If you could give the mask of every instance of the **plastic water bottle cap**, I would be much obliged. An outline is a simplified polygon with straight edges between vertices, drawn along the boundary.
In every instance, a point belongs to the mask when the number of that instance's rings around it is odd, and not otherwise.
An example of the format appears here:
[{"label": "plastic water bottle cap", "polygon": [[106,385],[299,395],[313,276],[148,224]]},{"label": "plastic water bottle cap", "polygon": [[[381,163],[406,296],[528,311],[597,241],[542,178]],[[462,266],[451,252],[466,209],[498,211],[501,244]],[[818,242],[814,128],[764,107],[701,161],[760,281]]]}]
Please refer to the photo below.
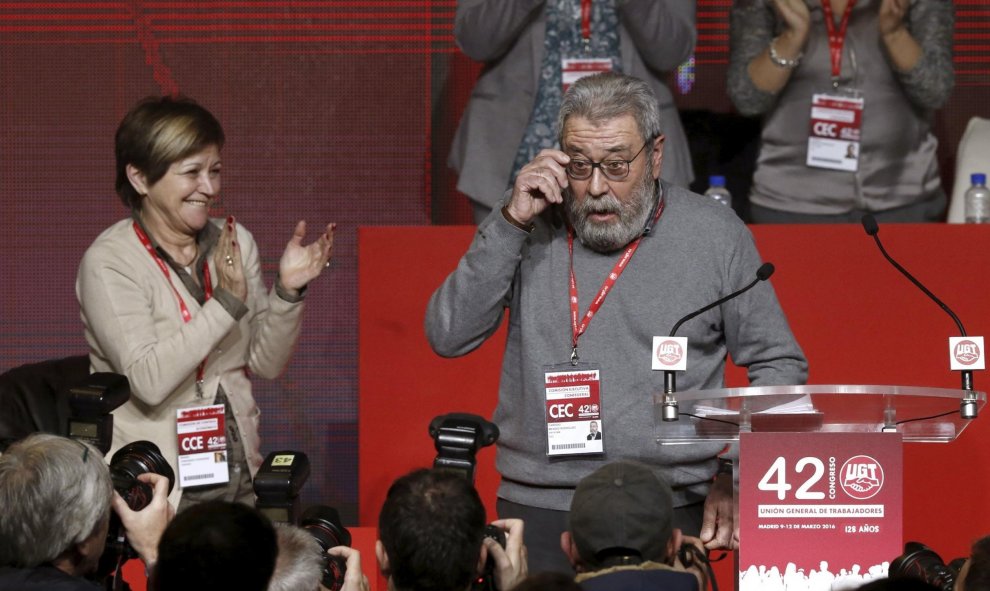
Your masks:
[{"label": "plastic water bottle cap", "polygon": [[725,187],[726,181],[725,176],[719,175],[713,175],[709,177],[709,185],[713,187]]},{"label": "plastic water bottle cap", "polygon": [[986,174],[980,173],[975,173],[971,175],[971,185],[986,185]]}]

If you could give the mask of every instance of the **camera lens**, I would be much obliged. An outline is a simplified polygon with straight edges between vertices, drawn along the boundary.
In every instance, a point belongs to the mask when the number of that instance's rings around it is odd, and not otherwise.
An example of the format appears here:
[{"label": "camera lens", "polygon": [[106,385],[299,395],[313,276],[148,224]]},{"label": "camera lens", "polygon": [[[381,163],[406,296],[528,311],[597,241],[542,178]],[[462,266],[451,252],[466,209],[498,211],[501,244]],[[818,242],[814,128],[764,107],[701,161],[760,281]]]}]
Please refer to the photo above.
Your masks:
[{"label": "camera lens", "polygon": [[344,560],[338,557],[326,555],[326,550],[335,546],[351,546],[351,536],[347,529],[342,526],[338,513],[334,508],[323,506],[314,506],[307,509],[303,514],[300,521],[300,527],[310,533],[318,542],[323,552],[324,562],[322,585],[332,591],[338,591],[342,588],[346,571],[346,564]]},{"label": "camera lens", "polygon": [[904,553],[892,561],[888,570],[889,578],[906,577],[922,580],[944,591],[952,591],[959,569],[945,564],[941,557],[930,548],[918,542],[908,542],[905,546]]}]

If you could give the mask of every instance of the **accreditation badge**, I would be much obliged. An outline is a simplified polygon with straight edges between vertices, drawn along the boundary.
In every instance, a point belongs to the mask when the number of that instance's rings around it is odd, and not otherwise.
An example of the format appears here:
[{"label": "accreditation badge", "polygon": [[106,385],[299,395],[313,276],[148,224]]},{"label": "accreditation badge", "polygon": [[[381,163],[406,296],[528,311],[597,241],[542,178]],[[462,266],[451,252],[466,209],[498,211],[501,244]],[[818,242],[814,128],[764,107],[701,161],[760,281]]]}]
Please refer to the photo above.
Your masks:
[{"label": "accreditation badge", "polygon": [[575,365],[568,363],[545,368],[545,414],[548,456],[570,456],[604,453],[605,430],[602,418],[601,372],[596,365],[584,363]]},{"label": "accreditation badge", "polygon": [[854,89],[843,89],[833,93],[814,94],[811,107],[806,165],[812,167],[854,172],[858,170],[860,154],[861,129],[864,100],[860,92]]},{"label": "accreditation badge", "polygon": [[609,58],[563,58],[561,65],[563,92],[566,92],[570,86],[580,79],[587,76],[601,72],[607,72],[612,70],[612,60]]},{"label": "accreditation badge", "polygon": [[229,481],[224,404],[177,409],[178,465],[179,488],[225,483]]}]

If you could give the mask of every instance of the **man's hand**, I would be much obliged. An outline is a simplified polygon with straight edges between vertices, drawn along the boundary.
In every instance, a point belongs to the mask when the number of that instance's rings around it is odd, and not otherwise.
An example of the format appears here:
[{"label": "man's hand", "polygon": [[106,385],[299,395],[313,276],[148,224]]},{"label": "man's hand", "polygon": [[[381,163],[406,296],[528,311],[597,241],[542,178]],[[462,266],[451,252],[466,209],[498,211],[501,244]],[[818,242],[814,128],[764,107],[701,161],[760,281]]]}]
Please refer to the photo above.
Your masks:
[{"label": "man's hand", "polygon": [[504,519],[495,521],[491,524],[504,530],[506,534],[506,547],[503,549],[498,542],[488,537],[484,538],[483,542],[489,555],[494,561],[496,566],[494,575],[498,591],[509,591],[525,579],[528,574],[527,551],[523,541],[524,522],[519,519]]},{"label": "man's hand", "polygon": [[507,213],[520,224],[528,225],[551,204],[558,204],[563,202],[562,190],[568,186],[568,179],[564,167],[570,160],[568,155],[558,150],[543,149],[536,158],[521,168],[514,183],[511,196],[507,206]]},{"label": "man's hand", "polygon": [[702,527],[700,533],[700,539],[706,549],[736,549],[738,545],[738,530],[735,522],[733,502],[733,480],[731,474],[720,474],[716,478],[705,501]]},{"label": "man's hand", "polygon": [[168,477],[153,473],[139,474],[137,479],[153,487],[153,496],[151,502],[144,508],[139,511],[132,511],[124,499],[114,490],[111,502],[112,507],[121,519],[127,540],[147,566],[151,566],[157,560],[158,544],[162,534],[176,512],[168,502]]},{"label": "man's hand", "polygon": [[[369,591],[369,582],[368,577],[362,572],[360,553],[358,550],[347,546],[337,546],[327,550],[327,554],[345,559],[346,563],[346,570],[341,591]],[[326,588],[321,585],[321,590]]]}]

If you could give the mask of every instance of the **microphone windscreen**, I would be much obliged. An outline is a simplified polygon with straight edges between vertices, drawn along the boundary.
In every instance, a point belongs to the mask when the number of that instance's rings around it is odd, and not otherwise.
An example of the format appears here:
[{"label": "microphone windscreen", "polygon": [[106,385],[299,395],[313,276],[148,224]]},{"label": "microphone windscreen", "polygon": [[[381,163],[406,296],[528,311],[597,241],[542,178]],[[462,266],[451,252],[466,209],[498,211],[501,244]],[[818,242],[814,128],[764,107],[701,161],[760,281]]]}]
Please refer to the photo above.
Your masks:
[{"label": "microphone windscreen", "polygon": [[767,262],[760,266],[756,274],[758,280],[764,281],[770,278],[775,270],[775,266],[771,263]]},{"label": "microphone windscreen", "polygon": [[867,234],[871,236],[875,236],[879,232],[879,228],[877,223],[873,215],[868,213],[861,218],[861,222]]}]

